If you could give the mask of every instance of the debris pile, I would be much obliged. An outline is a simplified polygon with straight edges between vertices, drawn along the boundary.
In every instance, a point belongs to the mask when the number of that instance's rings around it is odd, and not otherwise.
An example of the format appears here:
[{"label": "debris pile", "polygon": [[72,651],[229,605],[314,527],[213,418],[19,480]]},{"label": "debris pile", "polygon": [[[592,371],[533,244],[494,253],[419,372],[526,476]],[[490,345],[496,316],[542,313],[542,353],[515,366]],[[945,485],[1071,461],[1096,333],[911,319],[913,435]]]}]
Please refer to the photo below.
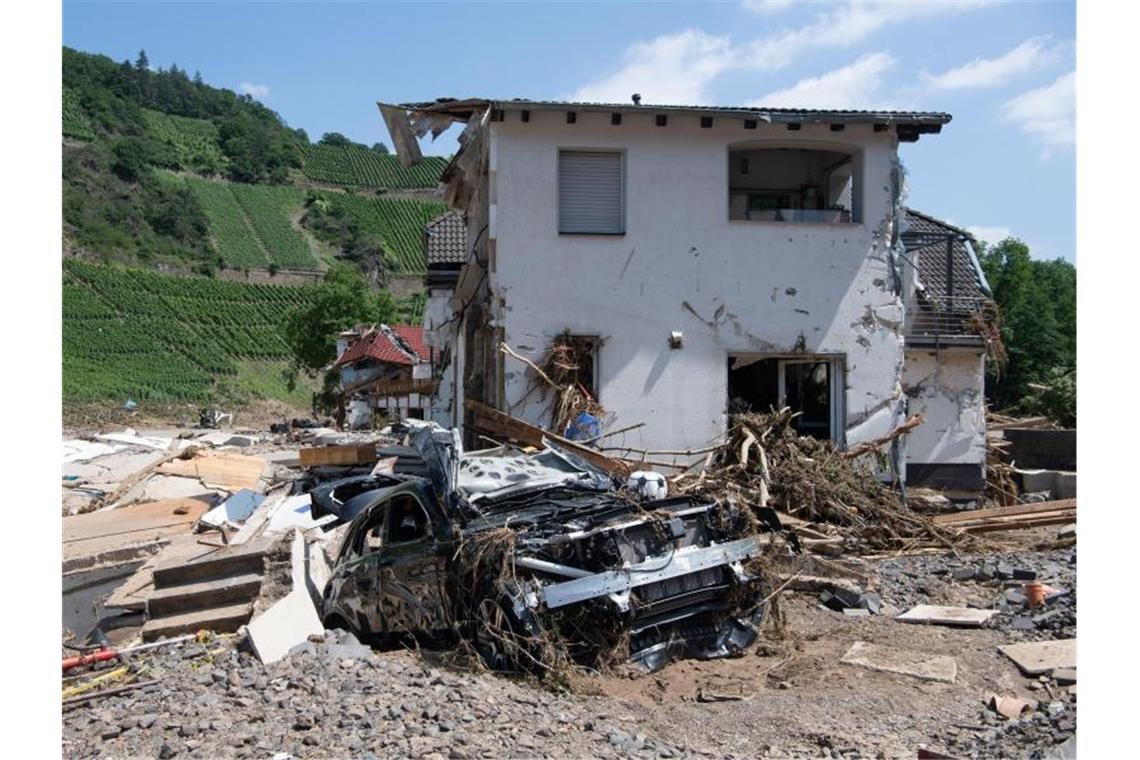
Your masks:
[{"label": "debris pile", "polygon": [[862,550],[888,550],[930,546],[955,547],[965,540],[958,532],[934,524],[931,520],[908,509],[897,493],[874,478],[855,458],[845,456],[829,442],[797,434],[791,423],[796,415],[786,408],[765,414],[747,413],[733,416],[726,443],[708,455],[700,472],[674,477],[674,483],[683,493],[698,493],[760,506],[771,506],[829,535],[842,537],[846,547]]},{"label": "debris pile", "polygon": [[[583,377],[592,377],[594,368],[586,363],[594,346],[585,344],[584,338],[571,336],[568,331],[556,337],[544,353],[541,362],[537,364],[518,354],[505,344],[500,344],[500,350],[530,367],[536,376],[524,399],[537,391],[543,399],[548,391],[553,391],[550,413],[550,429],[573,438],[596,437],[600,432],[599,422],[606,416],[606,411],[593,397],[583,383]],[[570,427],[584,418],[586,414],[587,428],[580,436],[566,434]]]}]

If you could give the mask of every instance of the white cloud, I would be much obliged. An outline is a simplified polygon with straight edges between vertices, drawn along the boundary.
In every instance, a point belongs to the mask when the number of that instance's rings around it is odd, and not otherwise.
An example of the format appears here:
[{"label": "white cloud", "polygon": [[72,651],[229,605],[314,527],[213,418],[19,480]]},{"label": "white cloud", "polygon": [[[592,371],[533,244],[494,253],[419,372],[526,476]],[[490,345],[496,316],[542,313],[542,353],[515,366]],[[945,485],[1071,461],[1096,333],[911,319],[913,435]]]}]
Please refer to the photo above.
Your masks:
[{"label": "white cloud", "polygon": [[1023,131],[1038,138],[1044,145],[1043,158],[1048,158],[1053,149],[1070,146],[1075,143],[1076,98],[1075,87],[1075,71],[1063,75],[1051,84],[1023,93],[1005,103],[1003,109],[1006,120],[1019,123]]},{"label": "white cloud", "polygon": [[242,82],[238,88],[241,93],[250,95],[255,98],[263,99],[268,97],[270,93],[270,89],[268,85],[259,84],[255,84],[247,82]]},{"label": "white cloud", "polygon": [[747,56],[754,66],[764,69],[775,69],[789,65],[799,53],[814,48],[830,48],[851,46],[863,41],[881,29],[914,20],[974,9],[989,4],[983,0],[968,0],[964,2],[850,2],[830,11],[818,14],[813,22],[805,26],[752,42],[747,47]]},{"label": "white cloud", "polygon": [[732,63],[731,43],[728,38],[709,35],[694,28],[676,34],[660,36],[648,42],[636,42],[625,53],[623,66],[615,73],[597,82],[580,88],[570,96],[570,100],[627,103],[633,93],[640,93],[647,104],[700,104],[707,101],[706,86]]},{"label": "white cloud", "polygon": [[[801,53],[812,49],[849,47],[862,42],[879,30],[909,21],[971,10],[988,4],[988,0],[962,0],[958,2],[930,0],[924,2],[850,2],[817,14],[811,22],[803,26],[735,44],[726,36],[714,36],[695,28],[634,43],[627,48],[620,67],[616,72],[581,87],[569,96],[571,100],[628,102],[631,94],[641,93],[646,104],[705,104],[709,102],[708,87],[717,76],[728,70],[774,70],[787,66]],[[766,3],[774,13],[783,3]]]},{"label": "white cloud", "polygon": [[882,102],[877,102],[885,73],[894,66],[895,60],[885,52],[864,55],[850,65],[813,78],[805,78],[788,88],[767,94],[751,105],[759,107],[782,107],[848,109],[882,106]]},{"label": "white cloud", "polygon": [[1035,37],[1027,40],[997,59],[977,58],[970,62],[937,75],[933,75],[923,70],[922,77],[927,85],[939,89],[958,89],[994,87],[1003,84],[1013,76],[1036,69],[1052,60],[1055,55],[1045,47],[1046,37]]},{"label": "white cloud", "polygon": [[994,245],[1008,238],[1013,236],[1011,229],[1004,227],[980,226],[967,226],[966,230],[980,240],[987,244]]},{"label": "white cloud", "polygon": [[768,15],[782,12],[791,8],[795,5],[793,0],[743,0],[742,5],[746,10],[763,15]]}]

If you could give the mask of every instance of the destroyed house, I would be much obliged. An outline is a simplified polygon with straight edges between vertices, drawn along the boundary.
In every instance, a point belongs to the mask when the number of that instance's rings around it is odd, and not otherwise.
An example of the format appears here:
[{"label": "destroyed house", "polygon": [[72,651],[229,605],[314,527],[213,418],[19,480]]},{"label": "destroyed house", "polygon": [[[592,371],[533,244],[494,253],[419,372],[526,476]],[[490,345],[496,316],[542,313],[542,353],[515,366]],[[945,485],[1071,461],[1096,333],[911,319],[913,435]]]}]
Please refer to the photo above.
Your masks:
[{"label": "destroyed house", "polygon": [[424,343],[422,326],[381,324],[377,327],[359,327],[340,333],[337,342],[337,357],[332,366],[339,372],[341,387],[349,428],[369,427],[374,412],[379,412],[389,419],[423,418],[430,415],[430,405],[436,384],[432,379],[431,351]]},{"label": "destroyed house", "polygon": [[[443,100],[380,107],[401,157],[413,162],[420,153],[416,138],[462,123],[459,149],[442,176],[444,198],[466,225],[462,263],[429,311],[428,339],[448,354],[442,384],[453,388],[437,422],[460,427],[473,442],[474,410],[485,404],[541,427],[551,426],[551,401],[535,371],[502,348],[539,363],[554,341],[570,339],[587,354],[579,357],[579,385],[607,411],[607,429],[642,424],[619,441],[634,448],[681,452],[705,448],[724,432],[730,411],[788,406],[799,412],[796,429],[844,447],[890,435],[910,414],[904,378],[911,329],[924,329],[921,362],[950,343],[929,343],[944,323],[912,320],[907,310],[937,307],[936,299],[962,295],[937,290],[938,278],[921,279],[907,257],[898,144],[939,132],[951,117],[946,113],[695,107],[525,101]],[[910,459],[905,438],[891,446],[892,469],[904,478],[907,460],[930,466],[947,450],[931,440],[920,461]]]}]

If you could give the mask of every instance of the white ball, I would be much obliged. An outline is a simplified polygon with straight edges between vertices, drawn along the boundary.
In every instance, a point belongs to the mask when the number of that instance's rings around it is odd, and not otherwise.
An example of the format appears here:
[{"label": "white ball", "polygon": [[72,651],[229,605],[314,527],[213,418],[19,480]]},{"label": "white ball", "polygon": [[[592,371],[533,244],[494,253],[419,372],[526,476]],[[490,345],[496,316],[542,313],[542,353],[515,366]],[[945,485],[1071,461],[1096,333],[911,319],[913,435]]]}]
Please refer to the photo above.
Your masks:
[{"label": "white ball", "polygon": [[662,474],[650,471],[635,471],[630,475],[626,485],[647,500],[654,500],[666,498],[668,494],[667,481]]}]

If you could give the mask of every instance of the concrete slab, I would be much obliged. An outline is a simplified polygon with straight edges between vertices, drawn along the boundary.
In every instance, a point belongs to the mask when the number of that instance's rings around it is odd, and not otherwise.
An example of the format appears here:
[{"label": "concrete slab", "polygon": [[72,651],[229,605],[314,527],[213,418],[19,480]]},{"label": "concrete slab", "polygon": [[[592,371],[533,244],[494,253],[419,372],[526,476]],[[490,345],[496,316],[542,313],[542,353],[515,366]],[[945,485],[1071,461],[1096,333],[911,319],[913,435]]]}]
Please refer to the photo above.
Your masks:
[{"label": "concrete slab", "polygon": [[297,528],[303,531],[335,522],[337,518],[333,515],[327,515],[314,520],[311,515],[311,498],[309,494],[301,494],[287,497],[270,517],[268,525],[265,530],[266,535],[276,535]]},{"label": "concrete slab", "polygon": [[244,489],[232,495],[221,504],[202,515],[201,522],[206,525],[218,528],[228,526],[237,529],[245,522],[259,505],[266,500],[264,495],[248,489]]},{"label": "concrete slab", "polygon": [[173,441],[173,437],[139,435],[135,430],[129,428],[121,432],[96,435],[95,438],[100,441],[112,442],[145,447],[163,451],[167,450]]},{"label": "concrete slab", "polygon": [[152,641],[160,638],[195,632],[199,630],[208,630],[221,633],[233,632],[247,623],[252,612],[252,602],[245,602],[231,606],[198,610],[178,615],[154,618],[146,622],[142,628],[141,634],[144,641]]},{"label": "concrete slab", "polygon": [[147,612],[154,617],[160,617],[171,613],[225,606],[253,600],[261,588],[262,576],[259,572],[245,574],[173,586],[156,590],[147,599]]},{"label": "concrete slab", "polygon": [[259,455],[259,457],[270,463],[289,467],[300,467],[300,457],[299,450],[283,450],[279,451],[270,452]]},{"label": "concrete slab", "polygon": [[160,460],[165,456],[163,452],[147,449],[122,447],[122,450],[103,455],[85,462],[65,463],[63,470],[64,475],[77,477],[86,484],[103,485],[108,492],[125,480]]},{"label": "concrete slab", "polygon": [[166,566],[190,562],[220,551],[220,549],[200,544],[198,536],[189,533],[171,538],[168,544],[146,562],[130,577],[117,587],[106,602],[104,606],[129,610],[143,610],[150,596],[155,590],[153,572],[155,567],[161,565]]},{"label": "concrete slab", "polygon": [[125,449],[126,444],[108,442],[90,441],[79,439],[67,439],[62,442],[64,464],[79,462],[84,462]]},{"label": "concrete slab", "polygon": [[214,431],[197,437],[194,441],[206,443],[215,447],[228,446],[243,447],[250,446],[258,440],[256,436],[247,435],[224,431]]},{"label": "concrete slab", "polygon": [[131,489],[121,500],[125,502],[136,501],[145,502],[178,498],[209,497],[216,497],[216,490],[203,485],[201,481],[193,478],[160,475],[156,475],[149,478],[141,484],[138,493],[138,498],[132,500],[130,496],[135,489]]},{"label": "concrete slab", "polygon": [[323,633],[324,629],[307,590],[295,589],[268,609],[261,616],[249,623],[247,630],[254,650],[263,663],[275,662],[285,656],[291,648],[306,641],[310,635]]},{"label": "concrete slab", "polygon": [[894,619],[904,622],[970,627],[980,627],[993,616],[997,614],[997,610],[987,610],[970,608],[938,606],[934,605],[917,605]]},{"label": "concrete slab", "polygon": [[854,665],[877,671],[911,676],[926,680],[948,683],[955,683],[957,667],[956,660],[952,657],[944,655],[935,655],[857,641],[850,648],[841,659],[842,663]]},{"label": "concrete slab", "polygon": [[237,532],[229,541],[230,545],[240,545],[247,542],[260,533],[267,523],[271,515],[279,506],[285,498],[285,492],[280,492],[266,498],[245,521]]},{"label": "concrete slab", "polygon": [[1056,669],[1076,668],[1076,638],[1059,640],[1013,644],[998,647],[999,651],[1011,659],[1026,676],[1035,676],[1045,674]]}]

